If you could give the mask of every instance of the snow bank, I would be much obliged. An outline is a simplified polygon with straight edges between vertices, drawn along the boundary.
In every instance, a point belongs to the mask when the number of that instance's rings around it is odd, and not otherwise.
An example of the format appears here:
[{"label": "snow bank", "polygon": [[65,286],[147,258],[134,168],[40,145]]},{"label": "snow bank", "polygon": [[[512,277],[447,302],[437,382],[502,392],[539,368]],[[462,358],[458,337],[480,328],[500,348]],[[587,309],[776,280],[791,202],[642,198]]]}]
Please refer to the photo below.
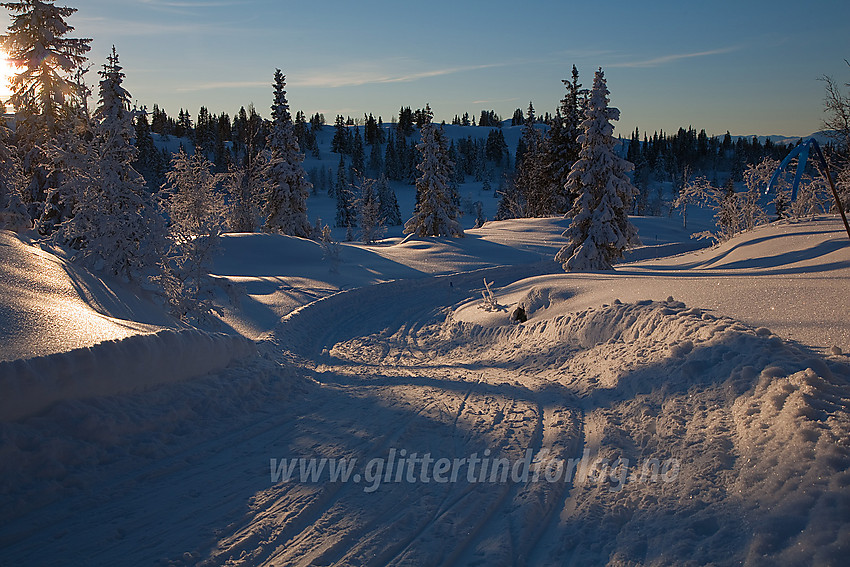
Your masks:
[{"label": "snow bank", "polygon": [[11,361],[0,362],[0,421],[15,420],[38,413],[57,401],[123,393],[158,384],[185,380],[223,368],[235,360],[254,354],[256,350],[254,343],[242,337],[218,333],[212,334],[193,329],[177,330],[162,330],[153,334],[134,335],[123,339],[105,341],[90,347],[77,348],[68,352]]}]

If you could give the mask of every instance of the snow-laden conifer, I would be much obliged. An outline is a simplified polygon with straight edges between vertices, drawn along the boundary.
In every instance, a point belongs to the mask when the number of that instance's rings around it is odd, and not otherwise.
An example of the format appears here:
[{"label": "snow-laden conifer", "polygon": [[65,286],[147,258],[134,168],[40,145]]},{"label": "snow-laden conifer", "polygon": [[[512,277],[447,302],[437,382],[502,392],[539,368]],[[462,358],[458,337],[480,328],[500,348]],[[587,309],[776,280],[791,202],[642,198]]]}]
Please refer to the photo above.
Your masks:
[{"label": "snow-laden conifer", "polygon": [[633,164],[620,157],[614,150],[615,141],[611,121],[619,119],[619,110],[608,106],[608,91],[602,68],[596,72],[579,138],[581,145],[579,159],[572,165],[566,188],[569,192],[579,195],[569,214],[573,222],[563,234],[569,241],[558,253],[555,259],[568,271],[609,270],[627,248],[639,243],[636,229],[628,219],[627,212],[637,191],[626,174],[633,169]]},{"label": "snow-laden conifer", "polygon": [[24,69],[11,78],[13,93],[9,102],[17,108],[26,119],[37,119],[48,137],[53,135],[61,114],[71,98],[79,94],[76,83],[71,77],[75,69],[82,66],[86,59],[85,55],[90,49],[90,39],[77,39],[66,36],[75,29],[65,21],[78,9],[54,5],[53,1],[23,0],[15,2],[3,2],[0,6],[9,10],[13,15],[7,34],[0,36],[0,43],[10,58]]},{"label": "snow-laden conifer", "polygon": [[463,237],[464,233],[457,220],[459,213],[458,206],[453,202],[451,184],[453,163],[449,160],[446,139],[441,130],[436,128],[431,121],[431,108],[426,106],[427,121],[421,127],[421,140],[417,147],[421,156],[417,169],[422,173],[416,181],[416,187],[418,198],[412,218],[407,221],[404,228],[404,233],[413,233],[419,236],[440,236]]},{"label": "snow-laden conifer", "polygon": [[73,214],[59,226],[53,238],[80,250],[78,257],[91,267],[128,278],[153,265],[162,250],[163,221],[141,175],[132,166],[138,152],[131,142],[134,132],[130,107],[130,95],[122,86],[124,76],[114,47],[100,74],[99,104],[92,119],[91,132],[80,132],[68,149],[54,149],[54,157],[64,174],[65,181],[58,191],[73,201]]},{"label": "snow-laden conifer", "polygon": [[307,200],[312,185],[306,180],[306,174],[303,168],[304,155],[300,150],[295,133],[285,91],[285,77],[278,68],[274,77],[274,102],[272,106],[272,125],[267,146],[270,153],[268,170],[270,185],[265,201],[265,231],[304,237],[310,236],[312,227],[307,216]]},{"label": "snow-laden conifer", "polygon": [[184,321],[194,318],[202,319],[212,311],[213,282],[209,274],[212,259],[219,249],[219,237],[222,231],[224,208],[223,198],[217,190],[218,178],[211,172],[212,164],[199,152],[189,157],[182,148],[172,159],[172,169],[166,173],[167,184],[161,193],[163,205],[168,214],[170,247],[159,263],[160,273],[154,278],[161,287],[172,314]]},{"label": "snow-laden conifer", "polygon": [[391,187],[387,178],[385,175],[381,175],[377,181],[377,188],[380,211],[379,215],[388,226],[397,226],[402,224],[402,220],[396,195]]},{"label": "snow-laden conifer", "polygon": [[360,229],[360,235],[362,242],[369,244],[373,243],[384,235],[386,229],[385,219],[381,214],[381,206],[378,189],[378,182],[373,179],[361,176],[358,180],[359,192],[359,196],[356,202],[358,217],[358,222]]},{"label": "snow-laden conifer", "polygon": [[53,1],[31,0],[0,3],[10,12],[11,20],[7,33],[0,37],[0,43],[7,56],[21,68],[10,80],[12,95],[8,101],[16,110],[15,138],[26,185],[18,192],[33,219],[40,219],[37,226],[42,235],[52,233],[56,225],[71,213],[71,199],[56,190],[62,182],[61,172],[55,171],[45,150],[49,145],[65,147],[78,129],[81,115],[86,115],[85,104],[90,92],[82,79],[86,57],[91,39],[80,39],[68,37],[75,29],[66,21],[78,9],[55,5]]}]

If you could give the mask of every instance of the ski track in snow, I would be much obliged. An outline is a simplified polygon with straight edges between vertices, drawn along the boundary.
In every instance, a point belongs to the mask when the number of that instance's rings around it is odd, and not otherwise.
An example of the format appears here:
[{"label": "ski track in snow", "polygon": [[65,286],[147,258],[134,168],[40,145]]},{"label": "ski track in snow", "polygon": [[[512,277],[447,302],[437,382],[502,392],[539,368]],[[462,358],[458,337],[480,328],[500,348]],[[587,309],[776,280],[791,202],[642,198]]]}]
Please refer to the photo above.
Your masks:
[{"label": "ski track in snow", "polygon": [[[401,280],[338,292],[293,311],[257,343],[260,355],[201,378],[119,396],[60,402],[36,417],[0,424],[0,564],[323,565],[421,565],[754,564],[841,564],[850,546],[850,369],[844,356],[821,356],[771,333],[678,301],[635,301],[560,312],[555,297],[534,295],[536,316],[523,325],[487,324],[455,317],[480,295],[485,276],[498,289],[520,279],[551,274],[552,263],[484,269],[417,280]],[[590,467],[566,482],[507,478],[505,482],[470,482],[463,467],[457,482],[387,480],[371,493],[366,482],[271,482],[270,458],[357,458],[356,473],[363,475],[367,461],[402,452],[459,460],[475,454],[547,466],[583,457],[630,460],[627,476]],[[639,468],[652,460],[679,462],[678,474],[667,483],[660,471]]]}]

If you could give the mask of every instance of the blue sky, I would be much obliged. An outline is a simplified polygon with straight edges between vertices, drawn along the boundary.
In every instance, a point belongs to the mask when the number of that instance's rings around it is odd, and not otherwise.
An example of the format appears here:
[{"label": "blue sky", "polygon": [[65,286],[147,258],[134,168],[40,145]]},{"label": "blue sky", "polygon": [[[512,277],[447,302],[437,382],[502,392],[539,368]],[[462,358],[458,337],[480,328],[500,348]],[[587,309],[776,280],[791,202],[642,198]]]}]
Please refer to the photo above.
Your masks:
[{"label": "blue sky", "polygon": [[613,104],[622,110],[616,133],[626,135],[636,127],[650,132],[692,125],[712,133],[806,135],[821,128],[824,74],[850,83],[850,27],[850,3],[846,0],[796,1],[775,0],[655,1],[488,1],[440,0],[418,3],[376,0],[84,0],[57,3],[80,8],[68,21],[75,27],[74,37],[93,37],[91,82],[112,45],[116,46],[127,76],[125,85],[140,104],[158,104],[174,116],[182,106],[196,116],[200,106],[232,114],[252,102],[260,113],[268,117],[274,68],[281,68],[287,76],[289,100],[294,110],[324,113],[330,123],[336,114],[358,117],[370,112],[389,121],[402,105],[417,108],[430,103],[438,119],[450,120],[456,114],[492,109],[506,118],[532,101],[538,111],[553,111],[564,92],[562,81],[575,63],[585,86],[590,86],[595,68],[604,67]]}]

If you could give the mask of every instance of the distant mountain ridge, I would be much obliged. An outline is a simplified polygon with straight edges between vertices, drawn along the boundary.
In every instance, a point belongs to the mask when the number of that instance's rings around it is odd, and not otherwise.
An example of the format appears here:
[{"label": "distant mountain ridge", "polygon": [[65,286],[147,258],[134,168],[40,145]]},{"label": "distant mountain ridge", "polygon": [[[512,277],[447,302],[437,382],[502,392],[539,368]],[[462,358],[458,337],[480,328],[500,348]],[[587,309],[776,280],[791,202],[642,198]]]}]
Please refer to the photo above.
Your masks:
[{"label": "distant mountain ridge", "polygon": [[[815,138],[819,144],[826,144],[832,141],[827,131],[819,131],[803,137],[797,136],[769,135],[741,135],[731,134],[733,141],[739,138],[744,138],[750,140],[755,136],[762,145],[768,140],[775,144],[795,145],[801,140],[806,140],[810,138]],[[726,134],[714,136],[716,138],[722,139]]]}]

